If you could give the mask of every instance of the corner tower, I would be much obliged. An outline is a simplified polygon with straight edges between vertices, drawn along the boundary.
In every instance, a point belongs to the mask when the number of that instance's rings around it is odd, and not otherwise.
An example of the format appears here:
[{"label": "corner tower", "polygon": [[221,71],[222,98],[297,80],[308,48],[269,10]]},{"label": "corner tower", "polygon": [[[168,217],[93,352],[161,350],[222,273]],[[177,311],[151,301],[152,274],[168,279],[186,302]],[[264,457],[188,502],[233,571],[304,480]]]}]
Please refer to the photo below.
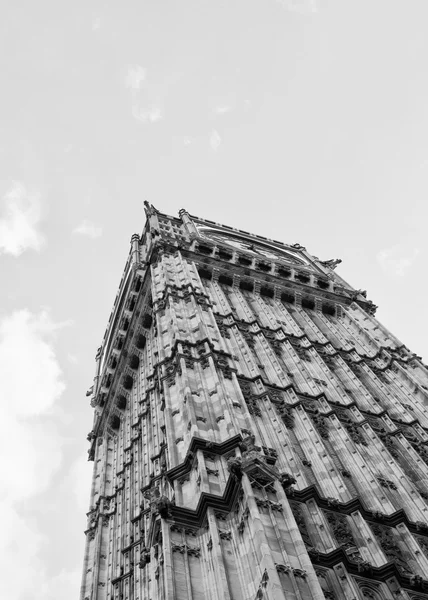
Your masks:
[{"label": "corner tower", "polygon": [[142,236],[135,235],[97,361],[95,381],[89,393],[95,414],[88,455],[94,466],[80,600],[216,600],[428,599],[428,373],[425,365],[374,318],[376,308],[363,291],[353,289],[335,272],[338,260],[321,261],[299,244],[287,245],[189,215],[182,209],[178,218],[168,217],[146,203],[146,222]]}]

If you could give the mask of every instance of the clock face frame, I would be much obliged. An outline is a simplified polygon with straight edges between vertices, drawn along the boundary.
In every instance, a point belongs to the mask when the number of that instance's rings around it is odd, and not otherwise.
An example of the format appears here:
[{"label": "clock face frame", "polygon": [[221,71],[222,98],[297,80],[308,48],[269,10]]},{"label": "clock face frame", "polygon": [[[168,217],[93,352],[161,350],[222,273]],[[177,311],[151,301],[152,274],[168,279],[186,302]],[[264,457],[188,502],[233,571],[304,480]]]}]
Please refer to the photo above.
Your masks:
[{"label": "clock face frame", "polygon": [[241,250],[246,252],[255,256],[263,257],[270,260],[279,260],[302,265],[307,265],[308,261],[296,253],[290,250],[283,250],[265,243],[254,242],[250,240],[235,234],[230,234],[206,227],[197,227],[200,235],[215,242],[219,242],[237,250]]}]

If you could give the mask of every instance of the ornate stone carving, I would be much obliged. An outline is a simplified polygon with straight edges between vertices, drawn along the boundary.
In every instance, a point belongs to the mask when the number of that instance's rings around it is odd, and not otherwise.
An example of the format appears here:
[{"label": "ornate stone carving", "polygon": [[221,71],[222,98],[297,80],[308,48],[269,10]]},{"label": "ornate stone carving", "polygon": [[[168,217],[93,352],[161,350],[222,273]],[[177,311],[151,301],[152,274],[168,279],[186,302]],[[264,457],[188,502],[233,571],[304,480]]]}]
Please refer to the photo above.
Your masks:
[{"label": "ornate stone carving", "polygon": [[286,493],[290,493],[292,490],[292,486],[296,483],[296,479],[289,473],[282,473],[279,478],[279,480]]},{"label": "ornate stone carving", "polygon": [[363,560],[359,552],[346,516],[332,511],[325,511],[326,518],[332,530],[334,536],[339,545],[343,547],[350,559],[359,562]]},{"label": "ornate stone carving", "polygon": [[148,548],[144,547],[141,550],[141,557],[139,562],[139,566],[141,569],[146,567],[145,566],[149,563],[150,563],[151,558],[150,551]]},{"label": "ornate stone carving", "polygon": [[394,561],[400,572],[406,575],[414,575],[404,558],[403,553],[399,545],[394,536],[392,528],[386,526],[375,524],[371,524],[371,528],[377,539],[388,561]]},{"label": "ornate stone carving", "polygon": [[322,438],[328,439],[329,435],[327,420],[320,412],[318,409],[310,413],[311,419],[315,427]]},{"label": "ornate stone carving", "polygon": [[250,413],[256,416],[261,417],[261,411],[258,404],[258,399],[252,392],[252,387],[250,383],[246,381],[239,377],[238,381],[241,391]]},{"label": "ornate stone carving", "polygon": [[230,457],[227,461],[227,466],[229,470],[236,478],[241,479],[242,475],[242,459],[239,457]]},{"label": "ornate stone carving", "polygon": [[292,511],[297,525],[299,529],[303,541],[308,549],[312,549],[313,545],[308,531],[305,519],[303,515],[303,512],[299,503],[292,501],[290,505]]},{"label": "ornate stone carving", "polygon": [[159,488],[155,487],[145,492],[144,496],[150,501],[150,506],[152,514],[159,514],[162,518],[166,519],[172,517],[171,508],[173,504],[165,495],[161,495]]},{"label": "ornate stone carving", "polygon": [[397,490],[397,488],[396,484],[392,481],[385,478],[381,476],[376,476],[376,478],[382,487],[389,488],[387,489]]},{"label": "ornate stone carving", "polygon": [[219,330],[222,337],[226,339],[230,339],[230,331],[223,318],[219,315],[215,315],[215,319]]}]

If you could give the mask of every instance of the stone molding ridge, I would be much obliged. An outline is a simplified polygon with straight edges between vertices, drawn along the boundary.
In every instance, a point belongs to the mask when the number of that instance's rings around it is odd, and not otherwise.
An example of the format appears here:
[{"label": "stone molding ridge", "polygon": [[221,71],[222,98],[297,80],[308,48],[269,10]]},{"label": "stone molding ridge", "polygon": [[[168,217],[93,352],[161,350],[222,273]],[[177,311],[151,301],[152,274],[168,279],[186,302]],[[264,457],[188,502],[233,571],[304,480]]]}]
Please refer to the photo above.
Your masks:
[{"label": "stone molding ridge", "polygon": [[305,503],[310,500],[314,500],[319,507],[323,509],[347,515],[351,515],[354,511],[359,511],[366,521],[391,527],[395,527],[401,524],[405,524],[411,533],[428,538],[428,523],[410,521],[404,509],[400,509],[390,515],[367,509],[361,499],[357,497],[347,502],[342,502],[333,498],[327,498],[320,495],[316,485],[312,485],[302,490],[296,490],[294,487],[287,495],[289,499],[301,503]]}]

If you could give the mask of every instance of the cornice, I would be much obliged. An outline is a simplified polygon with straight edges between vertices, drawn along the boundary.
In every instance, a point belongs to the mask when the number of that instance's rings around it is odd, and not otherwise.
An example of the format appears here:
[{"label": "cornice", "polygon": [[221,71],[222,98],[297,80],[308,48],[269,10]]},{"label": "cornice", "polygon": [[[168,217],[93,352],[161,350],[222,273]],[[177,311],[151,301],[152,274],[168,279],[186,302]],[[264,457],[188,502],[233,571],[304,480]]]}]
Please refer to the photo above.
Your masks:
[{"label": "cornice", "polygon": [[[336,291],[326,291],[321,288],[281,277],[276,273],[267,273],[262,270],[255,269],[250,266],[243,266],[225,259],[220,256],[209,256],[202,252],[198,252],[195,246],[196,240],[190,242],[178,241],[166,237],[158,240],[156,246],[148,257],[149,262],[156,262],[159,257],[159,252],[163,253],[169,251],[173,253],[180,251],[183,256],[187,256],[204,268],[209,266],[218,270],[220,274],[228,276],[235,275],[240,276],[245,280],[252,280],[269,284],[291,291],[303,292],[309,296],[321,298],[331,301],[338,301],[342,304],[349,305],[354,301],[370,314],[374,314],[376,307],[371,301],[365,300],[360,291],[345,287],[341,284],[336,285]],[[317,271],[315,264],[309,266],[299,265],[293,265],[285,261],[278,260],[274,261],[261,257],[258,262],[270,264],[272,270],[274,265],[279,265],[286,269],[290,269],[298,273],[307,271],[308,275],[313,275],[321,279],[326,279],[325,270]],[[231,258],[235,255],[245,254],[244,251],[234,251],[217,241],[216,244],[211,244],[212,248],[217,247],[228,253]]]},{"label": "cornice", "polygon": [[334,498],[326,498],[320,494],[315,484],[301,490],[292,489],[285,493],[290,501],[295,501],[301,503],[305,503],[312,500],[322,509],[331,511],[346,515],[350,515],[357,511],[362,515],[365,521],[387,526],[394,527],[401,524],[405,524],[412,533],[428,538],[428,523],[422,522],[414,522],[409,519],[404,509],[400,509],[393,513],[388,515],[377,511],[370,511],[359,497],[354,498],[347,502],[342,502]]},{"label": "cornice", "polygon": [[184,461],[180,464],[166,472],[166,476],[170,483],[173,483],[173,481],[182,477],[191,470],[195,452],[199,450],[207,451],[211,454],[222,455],[229,452],[235,448],[240,446],[243,442],[243,437],[239,434],[221,443],[218,443],[194,436],[191,440]]},{"label": "cornice", "polygon": [[[320,567],[332,568],[340,566],[344,566],[347,573],[375,581],[385,582],[394,577],[402,588],[409,590],[416,591],[428,592],[428,580],[416,575],[408,576],[401,573],[395,563],[389,562],[380,567],[375,567],[371,563],[363,562],[358,563],[351,561],[343,548],[338,548],[328,553],[321,553],[315,550],[309,550],[308,553],[313,564]],[[344,573],[342,579],[346,577]]]}]

